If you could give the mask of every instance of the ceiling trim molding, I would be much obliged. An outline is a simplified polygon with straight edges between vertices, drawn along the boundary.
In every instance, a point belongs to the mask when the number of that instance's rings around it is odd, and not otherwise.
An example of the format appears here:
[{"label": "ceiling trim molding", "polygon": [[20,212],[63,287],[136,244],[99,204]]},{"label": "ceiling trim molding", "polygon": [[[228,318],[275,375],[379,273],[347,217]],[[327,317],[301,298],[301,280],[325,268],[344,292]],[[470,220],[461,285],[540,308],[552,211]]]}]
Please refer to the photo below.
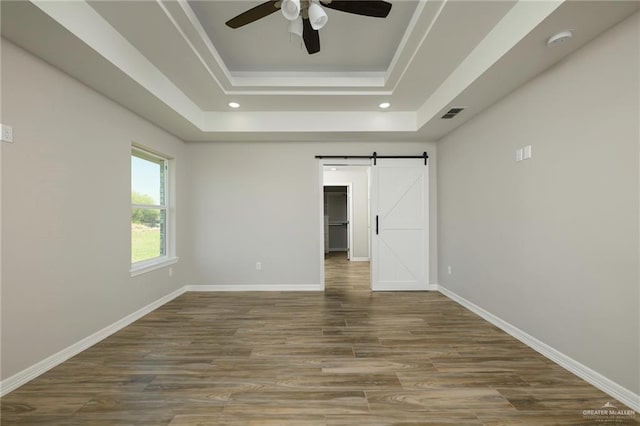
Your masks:
[{"label": "ceiling trim molding", "polygon": [[[177,4],[180,6],[180,10],[184,13],[184,17],[188,20],[192,30],[195,31],[199,41],[204,45],[223,75],[224,81],[220,78],[215,78],[216,82],[224,93],[231,88],[232,84],[233,76],[207,34],[187,0],[178,0]],[[215,75],[199,52],[195,46],[190,40],[185,31],[182,30],[176,20],[172,20],[179,30],[181,35],[186,39],[196,54],[203,60],[203,64]],[[172,13],[168,9],[164,8],[168,13]],[[163,0],[155,0],[160,2]]]},{"label": "ceiling trim molding", "polygon": [[357,90],[327,90],[321,87],[313,88],[304,88],[300,90],[280,90],[276,91],[268,90],[259,90],[254,87],[253,90],[245,89],[246,90],[229,91],[224,94],[231,96],[255,96],[260,95],[283,96],[373,96],[384,97],[391,96],[393,92],[386,90]]},{"label": "ceiling trim molding", "polygon": [[486,72],[523,39],[537,26],[555,11],[566,0],[552,0],[543,2],[527,1],[519,1],[471,52],[465,59],[432,94],[417,111],[418,129],[435,117],[476,80]]},{"label": "ceiling trim molding", "polygon": [[[204,113],[201,129],[205,132],[277,132],[284,133],[307,132],[323,133],[332,132],[413,132],[417,131],[416,112],[376,112],[332,111],[305,111],[271,112],[261,111],[259,112],[212,112]],[[325,123],[331,122],[330,130]]]},{"label": "ceiling trim molding", "polygon": [[[440,3],[432,2],[419,2],[407,30],[404,35],[399,48],[394,56],[388,69],[386,79],[387,83],[394,86],[390,89],[394,92],[414,60],[427,37],[430,33],[448,0],[445,0]],[[416,34],[415,28],[422,18],[429,21],[427,28],[420,39],[410,53],[407,52],[409,42]],[[428,14],[430,6],[436,7],[439,3],[439,7],[434,12],[432,17]],[[401,58],[405,53],[410,56],[401,66],[400,62]]]},{"label": "ceiling trim molding", "polygon": [[321,88],[332,87],[360,87],[373,88],[378,87],[383,88],[385,85],[385,72],[347,72],[343,73],[331,72],[233,72],[233,83],[235,87],[300,87],[304,88],[317,87]]},{"label": "ceiling trim molding", "polygon": [[[220,81],[212,69],[208,65],[200,53],[193,44],[166,6],[162,0],[156,0],[156,2],[172,24],[196,56],[208,73],[219,87],[224,90],[224,89]],[[217,52],[212,44],[210,48],[211,53],[217,56],[221,60],[217,63],[222,65],[221,69],[226,76],[228,72]],[[186,13],[189,11],[193,12],[188,4],[185,0],[179,0],[178,3]],[[190,9],[186,10],[185,11],[185,6]],[[197,31],[199,28],[193,28]]]},{"label": "ceiling trim molding", "polygon": [[[252,94],[273,95],[309,95],[309,88],[349,88],[348,91],[326,92],[331,95],[370,94],[387,96],[391,94],[409,66],[440,12],[441,6],[431,20],[427,33],[423,34],[416,46],[411,46],[412,35],[421,19],[430,19],[422,17],[423,12],[431,10],[425,6],[432,2],[420,2],[387,70],[379,72],[351,72],[329,73],[305,72],[292,73],[270,72],[243,72],[231,71],[226,65],[187,0],[178,0],[179,8],[191,28],[183,28],[178,20],[172,15],[178,11],[176,7],[165,7],[162,0],[156,0],[181,35],[206,68],[208,72],[225,95],[247,95]],[[205,58],[205,54],[214,61],[220,73],[215,72]],[[207,50],[206,53],[199,50],[191,37],[197,37],[198,44]],[[371,89],[384,89],[384,91],[371,92]],[[402,57],[409,57],[407,61],[401,63]],[[408,49],[412,49],[410,54],[403,53]],[[369,89],[365,93],[357,88]],[[399,75],[393,70],[400,69]],[[253,92],[249,89],[262,89]],[[397,75],[393,80],[389,78]],[[394,88],[389,88],[392,83]],[[288,74],[285,78],[282,74]]]},{"label": "ceiling trim molding", "polygon": [[85,1],[61,2],[53,2],[45,0],[31,0],[33,4],[54,20],[143,87],[160,100],[171,107],[174,111],[192,123],[200,121],[202,110],[178,88],[127,40]]}]

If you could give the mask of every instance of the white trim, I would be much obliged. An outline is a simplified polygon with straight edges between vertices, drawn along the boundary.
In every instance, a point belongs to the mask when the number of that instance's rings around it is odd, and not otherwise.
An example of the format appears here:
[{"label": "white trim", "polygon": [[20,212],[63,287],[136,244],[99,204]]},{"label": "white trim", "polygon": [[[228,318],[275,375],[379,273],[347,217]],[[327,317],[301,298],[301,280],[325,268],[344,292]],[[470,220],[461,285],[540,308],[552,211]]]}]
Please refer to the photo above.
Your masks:
[{"label": "white trim", "polygon": [[69,359],[99,342],[132,323],[170,301],[183,294],[186,290],[182,287],[134,312],[106,327],[86,337],[62,350],[27,368],[0,382],[0,397],[5,395],[39,376],[49,370]]},{"label": "white trim", "polygon": [[35,0],[31,3],[112,64],[134,81],[185,119],[197,127],[200,123],[202,110],[150,61],[143,55],[122,35],[114,28],[88,3],[84,1],[60,2],[53,2],[45,0]]},{"label": "white trim", "polygon": [[151,271],[159,269],[177,263],[179,259],[178,257],[164,257],[160,258],[156,258],[149,261],[135,263],[130,270],[130,276],[133,277],[141,275]]},{"label": "white trim", "polygon": [[370,261],[370,258],[368,257],[353,257],[349,260],[355,262],[365,262]]},{"label": "white trim", "polygon": [[[231,74],[208,36],[206,36],[206,32],[187,1],[183,1],[176,2],[180,7],[192,26],[192,28],[200,37],[200,41],[207,45],[208,51],[213,57],[216,63],[229,82]],[[177,31],[180,34],[212,78],[222,90],[225,90],[218,77],[184,31],[166,5],[161,2],[157,2],[160,7],[174,26]]]},{"label": "white trim", "polygon": [[[231,73],[230,82],[235,89],[236,93],[243,93],[239,89],[243,87],[253,88],[258,87],[278,88],[271,91],[276,94],[289,88],[311,87],[350,88],[349,93],[359,95],[360,91],[352,89],[353,87],[370,89],[380,96],[385,95],[374,89],[385,90],[386,80],[386,72],[380,72],[257,72],[244,72],[236,71]],[[344,91],[339,91],[338,94],[344,94]],[[234,91],[230,90],[227,94]],[[388,90],[385,91],[390,94]]]},{"label": "white trim", "polygon": [[[395,91],[409,68],[414,62],[427,37],[431,34],[435,24],[447,4],[446,0],[439,5],[432,15],[427,14],[427,2],[419,2],[402,39],[387,70],[385,82],[392,85],[391,91]],[[406,50],[412,47],[408,45],[415,30],[419,26],[426,29],[422,34],[419,41],[416,41],[414,46],[410,52]],[[409,56],[402,64],[399,60],[407,51]]]},{"label": "white trim", "polygon": [[318,181],[319,185],[318,188],[319,200],[318,204],[319,208],[320,240],[320,267],[319,272],[322,291],[325,291],[325,243],[324,204],[324,170],[325,160],[318,160]]},{"label": "white trim", "polygon": [[138,204],[132,203],[132,209],[150,209],[167,210],[167,207],[162,205],[156,205]]},{"label": "white trim", "polygon": [[148,161],[157,162],[158,164],[162,164],[166,163],[168,159],[167,156],[155,150],[144,145],[140,144],[136,142],[132,142],[132,154],[141,159]]},{"label": "white trim", "polygon": [[347,229],[347,239],[348,237],[347,246],[347,256],[350,261],[353,256],[354,249],[353,226],[353,182],[349,182],[347,185],[347,216],[348,220]]},{"label": "white trim", "polygon": [[523,331],[466,299],[447,289],[438,285],[438,290],[447,297],[468,309],[533,349],[554,362],[626,405],[635,411],[640,413],[640,395],[636,394],[572,358]]},{"label": "white trim", "polygon": [[427,290],[430,291],[439,291],[439,285],[437,284],[428,284]]},{"label": "white trim", "polygon": [[253,291],[258,292],[285,292],[289,291],[293,292],[298,291],[323,291],[324,289],[321,284],[236,284],[214,284],[212,285],[188,285],[184,287],[188,292],[249,292]]}]

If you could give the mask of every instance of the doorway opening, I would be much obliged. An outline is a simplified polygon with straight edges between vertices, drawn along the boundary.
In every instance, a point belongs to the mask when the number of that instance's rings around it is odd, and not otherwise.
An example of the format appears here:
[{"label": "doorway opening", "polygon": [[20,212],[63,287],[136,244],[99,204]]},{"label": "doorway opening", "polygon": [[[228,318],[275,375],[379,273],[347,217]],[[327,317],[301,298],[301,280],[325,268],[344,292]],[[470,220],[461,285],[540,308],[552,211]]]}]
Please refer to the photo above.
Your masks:
[{"label": "doorway opening", "polygon": [[334,253],[343,253],[349,261],[350,258],[350,247],[352,239],[352,223],[351,212],[352,214],[351,199],[352,185],[350,183],[343,185],[324,184],[324,220],[325,254]]},{"label": "doorway opening", "polygon": [[321,238],[323,246],[321,267],[322,281],[326,292],[363,290],[368,292],[371,288],[370,257],[370,171],[370,161],[352,160],[344,163],[320,164],[322,199],[322,225]]}]

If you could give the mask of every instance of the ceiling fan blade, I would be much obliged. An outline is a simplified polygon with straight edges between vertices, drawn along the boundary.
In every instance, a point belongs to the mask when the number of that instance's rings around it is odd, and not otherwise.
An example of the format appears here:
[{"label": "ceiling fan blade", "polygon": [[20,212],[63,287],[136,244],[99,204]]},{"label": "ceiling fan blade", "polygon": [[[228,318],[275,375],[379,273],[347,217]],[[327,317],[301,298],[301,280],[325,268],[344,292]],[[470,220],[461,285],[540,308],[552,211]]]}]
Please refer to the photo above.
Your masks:
[{"label": "ceiling fan blade", "polygon": [[232,28],[237,28],[248,24],[265,17],[279,10],[279,6],[275,6],[278,0],[270,0],[259,5],[240,14],[226,22],[226,25]]},{"label": "ceiling fan blade", "polygon": [[309,54],[314,54],[320,51],[320,44],[319,33],[317,30],[313,29],[309,20],[310,19],[303,19],[303,39],[307,50]]},{"label": "ceiling fan blade", "polygon": [[386,18],[392,8],[392,4],[388,2],[380,0],[333,0],[326,3],[322,3],[325,7],[349,13],[373,17]]}]

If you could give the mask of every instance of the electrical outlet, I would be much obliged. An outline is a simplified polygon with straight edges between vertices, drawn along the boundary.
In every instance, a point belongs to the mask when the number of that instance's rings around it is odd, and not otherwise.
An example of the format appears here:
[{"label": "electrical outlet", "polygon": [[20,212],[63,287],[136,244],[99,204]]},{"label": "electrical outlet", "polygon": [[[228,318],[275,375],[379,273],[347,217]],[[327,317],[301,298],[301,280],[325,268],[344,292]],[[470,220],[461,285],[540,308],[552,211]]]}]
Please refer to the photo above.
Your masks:
[{"label": "electrical outlet", "polygon": [[13,143],[13,131],[11,126],[0,124],[1,131],[0,132],[0,140],[5,141],[3,142]]},{"label": "electrical outlet", "polygon": [[256,262],[256,270],[261,270],[262,268],[262,263],[260,262]]},{"label": "electrical outlet", "polygon": [[523,148],[523,158],[524,160],[529,159],[532,157],[532,146],[530,145],[528,145]]},{"label": "electrical outlet", "polygon": [[523,160],[523,149],[521,148],[516,150],[516,162],[519,162]]},{"label": "electrical outlet", "polygon": [[452,273],[452,267],[450,266],[448,266],[447,271],[450,276]]}]

